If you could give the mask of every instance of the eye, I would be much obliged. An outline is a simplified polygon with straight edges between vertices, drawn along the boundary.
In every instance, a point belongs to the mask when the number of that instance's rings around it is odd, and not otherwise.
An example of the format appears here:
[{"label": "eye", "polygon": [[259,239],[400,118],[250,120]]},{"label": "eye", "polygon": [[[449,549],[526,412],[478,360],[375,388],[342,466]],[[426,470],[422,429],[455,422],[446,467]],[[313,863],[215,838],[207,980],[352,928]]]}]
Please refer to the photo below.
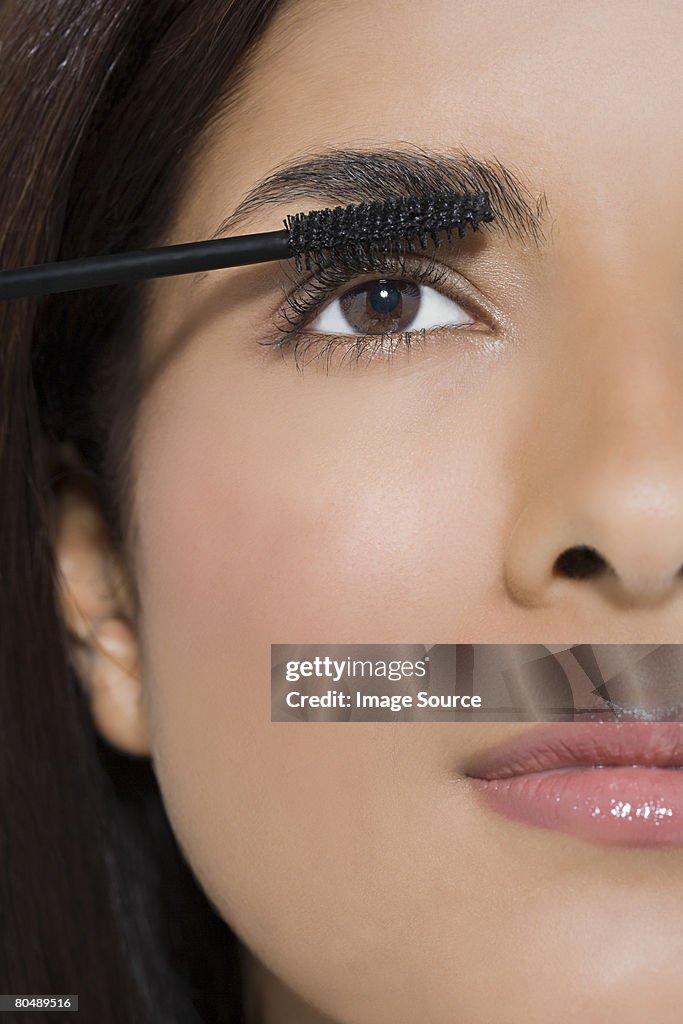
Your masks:
[{"label": "eye", "polygon": [[474,318],[461,306],[433,288],[404,279],[382,278],[363,282],[327,303],[307,327],[307,331],[324,334],[368,336],[422,330],[445,326],[462,326],[475,323]]}]

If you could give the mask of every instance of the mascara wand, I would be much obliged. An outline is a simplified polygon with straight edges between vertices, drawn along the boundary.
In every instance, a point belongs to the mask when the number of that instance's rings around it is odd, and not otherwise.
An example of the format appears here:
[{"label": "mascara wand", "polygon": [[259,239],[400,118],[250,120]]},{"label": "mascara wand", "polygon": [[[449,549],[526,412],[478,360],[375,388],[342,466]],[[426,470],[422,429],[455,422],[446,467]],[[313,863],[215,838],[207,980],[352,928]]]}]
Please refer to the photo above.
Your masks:
[{"label": "mascara wand", "polygon": [[0,299],[42,295],[116,284],[126,284],[145,279],[186,274],[293,258],[298,271],[324,259],[325,252],[357,248],[369,250],[371,254],[402,244],[412,253],[416,238],[424,250],[430,237],[438,248],[440,232],[445,231],[449,240],[455,230],[463,238],[467,225],[476,231],[480,223],[493,220],[487,193],[460,193],[445,191],[414,197],[396,198],[290,215],[284,220],[285,228],[280,230],[35,265],[0,271]]}]

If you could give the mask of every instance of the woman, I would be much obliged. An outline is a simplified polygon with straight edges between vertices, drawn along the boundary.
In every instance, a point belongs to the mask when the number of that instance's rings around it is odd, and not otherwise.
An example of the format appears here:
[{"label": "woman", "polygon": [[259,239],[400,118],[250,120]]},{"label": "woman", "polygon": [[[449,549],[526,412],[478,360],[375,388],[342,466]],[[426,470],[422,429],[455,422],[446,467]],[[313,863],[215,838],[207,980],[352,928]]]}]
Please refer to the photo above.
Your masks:
[{"label": "woman", "polygon": [[0,357],[0,678],[2,682],[2,992],[77,993],[84,1021],[258,1021],[262,1024],[455,1024],[680,1021],[683,877],[680,845],[632,848],[503,819],[464,784],[493,748],[527,735],[525,724],[271,724],[268,704],[271,642],[676,644],[680,639],[683,548],[683,413],[681,405],[681,5],[484,2],[205,0],[30,0],[2,8],[2,267],[280,227],[285,214],[453,182],[484,184],[499,206],[496,225],[443,251],[437,278],[417,258],[404,272],[341,267],[319,282],[278,263],[3,304]]}]

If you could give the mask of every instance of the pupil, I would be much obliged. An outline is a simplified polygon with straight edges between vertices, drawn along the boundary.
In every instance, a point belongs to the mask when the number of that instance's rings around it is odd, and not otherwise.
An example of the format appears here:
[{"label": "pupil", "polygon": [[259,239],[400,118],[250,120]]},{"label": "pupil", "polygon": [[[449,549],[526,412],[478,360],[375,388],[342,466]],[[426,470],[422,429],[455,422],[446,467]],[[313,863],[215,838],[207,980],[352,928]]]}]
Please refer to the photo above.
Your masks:
[{"label": "pupil", "polygon": [[401,302],[401,294],[398,288],[388,281],[376,281],[369,294],[368,299],[370,305],[373,311],[379,314],[389,314],[395,311]]}]

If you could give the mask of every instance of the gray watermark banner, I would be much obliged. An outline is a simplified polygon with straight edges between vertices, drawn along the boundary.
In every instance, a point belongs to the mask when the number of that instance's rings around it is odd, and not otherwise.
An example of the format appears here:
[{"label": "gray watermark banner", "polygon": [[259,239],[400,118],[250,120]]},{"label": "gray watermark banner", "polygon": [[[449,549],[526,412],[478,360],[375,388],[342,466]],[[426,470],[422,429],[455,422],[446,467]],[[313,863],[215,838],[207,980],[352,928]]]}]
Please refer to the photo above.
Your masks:
[{"label": "gray watermark banner", "polygon": [[271,645],[271,720],[277,722],[350,721],[683,721],[683,645],[605,644],[546,645],[534,644],[416,644],[394,645],[343,644],[339,645]]}]

